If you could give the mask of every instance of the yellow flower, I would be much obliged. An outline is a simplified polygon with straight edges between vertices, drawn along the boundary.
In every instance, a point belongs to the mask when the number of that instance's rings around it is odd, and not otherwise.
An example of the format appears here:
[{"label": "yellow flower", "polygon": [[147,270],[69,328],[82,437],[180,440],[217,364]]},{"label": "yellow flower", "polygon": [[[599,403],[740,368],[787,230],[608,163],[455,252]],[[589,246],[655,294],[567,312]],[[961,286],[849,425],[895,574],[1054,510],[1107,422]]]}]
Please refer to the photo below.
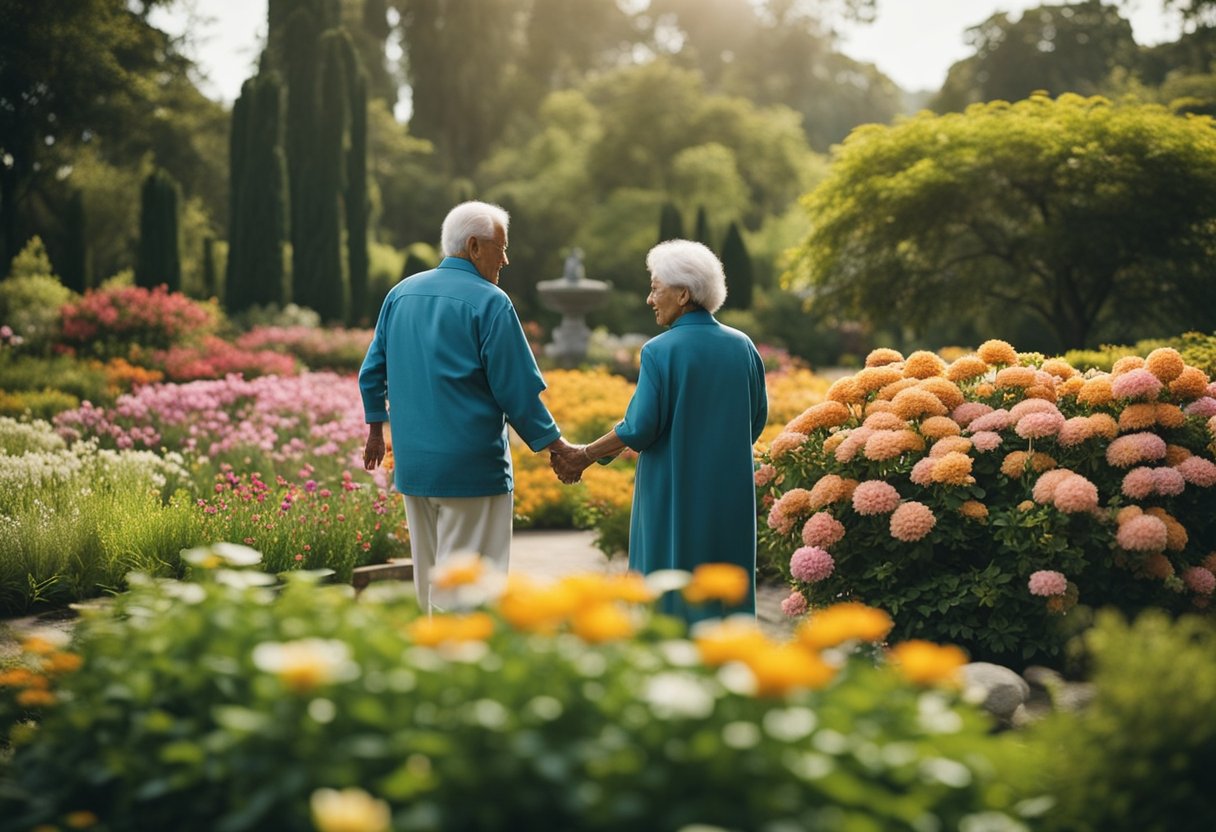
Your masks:
[{"label": "yellow flower", "polygon": [[878,348],[871,351],[867,356],[865,363],[865,367],[877,367],[899,362],[903,360],[903,356],[898,351],[888,348]]},{"label": "yellow flower", "polygon": [[995,391],[995,386],[989,382],[983,382],[975,386],[975,395],[979,398],[986,398],[992,396]]},{"label": "yellow flower", "polygon": [[831,383],[827,379],[816,375],[804,368],[797,368],[791,371],[768,374],[766,383],[769,406],[768,418],[770,424],[785,424],[809,407],[824,400]]},{"label": "yellow flower", "polygon": [[691,603],[698,604],[716,600],[728,605],[739,604],[746,599],[752,586],[752,575],[746,570],[738,565],[726,563],[710,563],[699,565],[693,570],[691,580],[682,591],[685,599]]},{"label": "yellow flower", "polygon": [[47,680],[43,677],[37,675],[27,668],[21,667],[14,667],[0,672],[0,687],[47,687]]},{"label": "yellow flower", "polygon": [[65,825],[72,829],[88,829],[98,824],[99,820],[98,816],[91,811],[83,810],[76,810],[67,814],[64,819]]},{"label": "yellow flower", "polygon": [[1018,363],[1018,356],[1012,345],[1005,341],[997,339],[992,339],[981,344],[977,351],[978,357],[989,365],[1012,365]]},{"label": "yellow flower", "polygon": [[627,572],[601,577],[600,582],[604,589],[604,597],[635,604],[649,603],[655,599],[657,594],[646,582],[644,576],[637,572]]},{"label": "yellow flower", "polygon": [[552,633],[563,623],[567,621],[577,608],[580,598],[579,593],[568,584],[539,585],[527,579],[513,574],[508,581],[506,591],[497,604],[505,620],[518,630],[528,632]]},{"label": "yellow flower", "polygon": [[456,587],[475,584],[482,578],[485,568],[481,557],[477,554],[468,553],[454,555],[439,564],[434,568],[432,581],[435,587],[441,589],[451,589]]},{"label": "yellow flower", "polygon": [[313,821],[319,832],[389,832],[391,821],[391,812],[387,803],[372,796],[362,789],[353,787],[340,790],[325,788],[314,791],[309,799]]},{"label": "yellow flower", "polygon": [[837,646],[846,642],[856,640],[871,642],[880,642],[888,635],[893,626],[893,621],[885,611],[855,602],[841,602],[813,612],[796,630],[795,637],[800,644],[813,650],[820,650]]},{"label": "yellow flower", "polygon": [[920,350],[910,354],[905,361],[903,372],[906,377],[920,379],[925,379],[936,376],[940,376],[946,369],[946,363],[934,353],[928,351]]},{"label": "yellow flower", "polygon": [[1018,511],[1024,513],[1033,509],[1036,505],[1033,500],[1024,500],[1017,505]]},{"label": "yellow flower", "polygon": [[959,511],[965,516],[969,518],[982,520],[987,518],[989,511],[986,505],[981,502],[974,500],[967,500],[960,506]]},{"label": "yellow flower", "polygon": [[772,644],[754,621],[743,618],[729,618],[721,621],[709,621],[698,625],[693,631],[692,636],[704,663],[710,666],[717,666],[736,661],[742,661],[748,656]]},{"label": "yellow flower", "polygon": [[757,697],[781,697],[795,690],[824,688],[834,677],[837,671],[816,654],[804,650],[793,644],[772,645],[767,644],[742,659],[755,677]]},{"label": "yellow flower", "polygon": [[58,652],[50,655],[45,658],[43,662],[43,666],[46,672],[55,674],[73,672],[77,670],[81,667],[83,660],[78,654],[67,652]]},{"label": "yellow flower", "polygon": [[620,606],[614,603],[597,603],[581,609],[573,617],[571,627],[573,632],[584,641],[594,644],[627,639],[633,636],[636,630],[633,620]]},{"label": "yellow flower", "polygon": [[961,681],[959,671],[967,662],[967,657],[963,650],[953,645],[938,645],[924,640],[910,640],[894,646],[888,654],[893,664],[901,675],[910,682],[921,685],[942,684],[957,684]]},{"label": "yellow flower", "polygon": [[456,643],[473,641],[484,642],[493,634],[494,626],[493,619],[483,611],[467,614],[435,615],[414,619],[407,627],[407,633],[413,642],[422,646],[434,647],[444,643]]}]

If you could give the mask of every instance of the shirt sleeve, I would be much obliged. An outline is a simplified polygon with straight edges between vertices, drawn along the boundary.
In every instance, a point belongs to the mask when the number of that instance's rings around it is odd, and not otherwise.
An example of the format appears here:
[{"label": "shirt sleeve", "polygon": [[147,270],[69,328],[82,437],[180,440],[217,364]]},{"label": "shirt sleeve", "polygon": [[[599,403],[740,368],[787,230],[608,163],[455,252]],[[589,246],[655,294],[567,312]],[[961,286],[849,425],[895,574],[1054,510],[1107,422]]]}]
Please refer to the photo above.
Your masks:
[{"label": "shirt sleeve", "polygon": [[651,446],[659,438],[662,421],[661,375],[656,362],[647,350],[643,348],[638,382],[623,419],[615,428],[616,435],[631,449],[640,452]]},{"label": "shirt sleeve", "polygon": [[757,441],[767,424],[768,412],[768,407],[766,383],[763,360],[753,345],[751,345],[752,359],[752,368],[750,383],[750,394],[753,408],[752,432],[751,437],[753,444]]},{"label": "shirt sleeve", "polygon": [[388,420],[387,403],[387,371],[385,341],[386,321],[391,302],[386,300],[381,309],[372,340],[360,369],[358,379],[366,423],[382,422]]},{"label": "shirt sleeve", "polygon": [[561,433],[548,409],[539,396],[546,386],[514,308],[507,302],[489,317],[481,344],[482,354],[481,358],[491,392],[510,424],[533,452],[538,452],[560,437]]}]

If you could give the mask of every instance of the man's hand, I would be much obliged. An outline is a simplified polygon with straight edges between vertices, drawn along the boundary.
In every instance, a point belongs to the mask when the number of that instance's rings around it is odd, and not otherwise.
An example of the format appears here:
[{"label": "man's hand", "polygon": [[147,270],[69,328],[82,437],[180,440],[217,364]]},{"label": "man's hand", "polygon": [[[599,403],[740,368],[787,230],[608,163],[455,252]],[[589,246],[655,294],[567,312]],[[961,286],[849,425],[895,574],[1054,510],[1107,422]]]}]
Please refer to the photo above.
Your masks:
[{"label": "man's hand", "polygon": [[371,471],[378,467],[384,459],[386,450],[383,434],[383,423],[379,422],[369,423],[369,431],[364,450],[364,466],[366,470]]},{"label": "man's hand", "polygon": [[578,482],[583,471],[590,463],[583,451],[583,446],[573,446],[560,438],[548,446],[551,467],[560,480],[566,484],[572,484]]}]

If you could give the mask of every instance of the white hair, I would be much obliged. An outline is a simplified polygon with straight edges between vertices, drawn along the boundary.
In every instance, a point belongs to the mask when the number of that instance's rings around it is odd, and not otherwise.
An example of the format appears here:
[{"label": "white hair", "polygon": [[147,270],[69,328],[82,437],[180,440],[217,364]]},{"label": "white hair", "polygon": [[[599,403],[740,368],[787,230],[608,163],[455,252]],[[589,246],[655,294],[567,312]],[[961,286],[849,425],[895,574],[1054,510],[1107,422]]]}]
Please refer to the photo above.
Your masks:
[{"label": "white hair", "polygon": [[509,213],[499,205],[476,201],[467,201],[451,209],[443,221],[441,235],[441,250],[444,257],[453,256],[464,252],[469,238],[493,239],[496,226],[501,226],[505,233],[509,228]]},{"label": "white hair", "polygon": [[646,264],[653,278],[668,287],[688,289],[693,302],[714,314],[726,300],[727,291],[724,270],[722,264],[709,248],[698,242],[678,239],[663,242],[653,247],[647,255]]}]

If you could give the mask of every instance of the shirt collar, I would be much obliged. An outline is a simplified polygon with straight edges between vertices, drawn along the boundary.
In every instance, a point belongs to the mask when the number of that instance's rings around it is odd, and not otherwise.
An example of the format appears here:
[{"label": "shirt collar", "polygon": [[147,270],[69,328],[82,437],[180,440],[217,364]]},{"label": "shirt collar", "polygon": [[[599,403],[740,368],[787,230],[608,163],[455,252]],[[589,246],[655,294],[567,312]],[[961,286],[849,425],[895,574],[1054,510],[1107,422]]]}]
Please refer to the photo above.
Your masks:
[{"label": "shirt collar", "polygon": [[702,308],[689,311],[677,318],[670,326],[672,328],[683,325],[704,325],[711,324],[716,322],[711,313]]},{"label": "shirt collar", "polygon": [[480,273],[472,262],[464,258],[450,256],[446,256],[440,263],[437,268],[442,269],[454,269],[468,272],[478,277],[482,277]]}]

